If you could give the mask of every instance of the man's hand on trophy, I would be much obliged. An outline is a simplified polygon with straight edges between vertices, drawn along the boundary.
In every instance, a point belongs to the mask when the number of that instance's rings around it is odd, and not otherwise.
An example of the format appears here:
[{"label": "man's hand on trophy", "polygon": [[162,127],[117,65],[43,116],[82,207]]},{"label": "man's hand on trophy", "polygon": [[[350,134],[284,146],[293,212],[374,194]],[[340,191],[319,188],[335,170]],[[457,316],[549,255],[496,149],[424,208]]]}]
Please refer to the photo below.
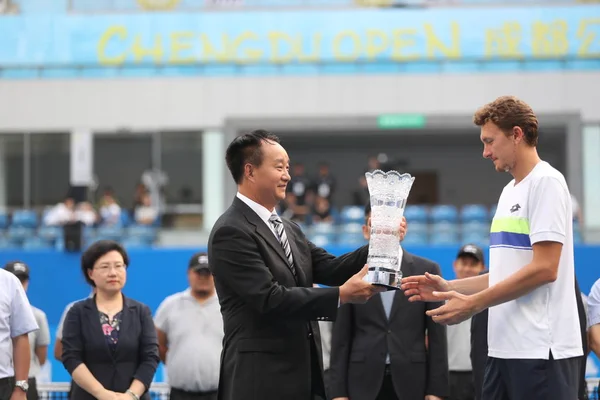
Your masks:
[{"label": "man's hand on trophy", "polygon": [[366,275],[368,271],[368,265],[365,265],[361,271],[354,275],[339,288],[340,300],[341,304],[349,303],[362,304],[366,303],[371,297],[377,293],[383,292],[387,290],[386,288],[375,286],[363,279]]},{"label": "man's hand on trophy", "polygon": [[441,301],[440,297],[433,294],[433,292],[448,292],[451,288],[449,283],[439,275],[431,274],[426,272],[425,275],[411,276],[402,278],[401,287],[410,302],[418,301],[433,302]]}]

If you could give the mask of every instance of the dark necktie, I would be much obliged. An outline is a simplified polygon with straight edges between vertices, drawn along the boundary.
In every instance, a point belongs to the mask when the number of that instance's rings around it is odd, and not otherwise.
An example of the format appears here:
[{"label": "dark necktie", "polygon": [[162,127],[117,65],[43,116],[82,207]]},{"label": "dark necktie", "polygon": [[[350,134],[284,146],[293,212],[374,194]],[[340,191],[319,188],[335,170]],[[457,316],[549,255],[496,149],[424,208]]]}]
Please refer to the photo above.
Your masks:
[{"label": "dark necktie", "polygon": [[296,271],[289,242],[286,234],[284,228],[281,218],[276,214],[272,214],[268,221],[273,225],[277,234],[278,239],[283,249],[289,265],[295,279],[297,279]]}]

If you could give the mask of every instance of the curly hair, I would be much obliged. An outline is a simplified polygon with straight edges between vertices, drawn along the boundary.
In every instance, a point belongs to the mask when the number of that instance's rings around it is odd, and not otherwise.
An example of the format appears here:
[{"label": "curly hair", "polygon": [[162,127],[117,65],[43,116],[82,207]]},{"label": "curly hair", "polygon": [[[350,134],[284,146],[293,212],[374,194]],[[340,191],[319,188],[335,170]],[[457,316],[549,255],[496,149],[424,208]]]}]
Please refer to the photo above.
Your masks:
[{"label": "curly hair", "polygon": [[518,126],[523,132],[525,142],[531,146],[536,146],[538,142],[538,120],[531,107],[523,101],[513,96],[502,96],[492,102],[485,105],[474,114],[473,120],[474,124],[480,127],[489,122],[491,122],[497,126],[508,136],[512,136],[512,128]]}]

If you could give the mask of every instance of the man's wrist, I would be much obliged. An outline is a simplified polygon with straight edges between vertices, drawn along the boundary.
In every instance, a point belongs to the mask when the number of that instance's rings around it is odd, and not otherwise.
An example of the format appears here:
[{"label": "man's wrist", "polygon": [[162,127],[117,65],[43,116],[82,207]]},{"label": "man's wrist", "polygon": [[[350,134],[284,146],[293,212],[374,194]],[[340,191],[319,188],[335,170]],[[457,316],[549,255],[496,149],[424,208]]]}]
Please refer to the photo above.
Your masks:
[{"label": "man's wrist", "polygon": [[132,400],[140,400],[140,397],[131,390],[129,389],[125,392],[131,396]]}]

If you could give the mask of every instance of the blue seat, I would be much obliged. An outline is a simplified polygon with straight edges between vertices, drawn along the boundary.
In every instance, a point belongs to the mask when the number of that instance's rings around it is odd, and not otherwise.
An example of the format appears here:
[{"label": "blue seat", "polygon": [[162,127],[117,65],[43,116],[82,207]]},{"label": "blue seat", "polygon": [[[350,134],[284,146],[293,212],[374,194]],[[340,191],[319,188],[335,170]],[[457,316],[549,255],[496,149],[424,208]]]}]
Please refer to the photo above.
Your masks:
[{"label": "blue seat", "polygon": [[127,249],[147,249],[152,247],[152,243],[148,241],[141,237],[128,237],[123,240],[121,244]]},{"label": "blue seat", "polygon": [[23,242],[22,248],[29,250],[47,250],[55,248],[51,242],[40,237],[27,237]]},{"label": "blue seat", "polygon": [[320,222],[312,225],[311,232],[314,234],[332,234],[336,232],[336,228],[334,224],[326,222]]},{"label": "blue seat", "polygon": [[417,205],[407,205],[404,211],[404,215],[406,219],[410,223],[428,223],[428,211],[425,206]]},{"label": "blue seat", "polygon": [[459,242],[458,235],[454,232],[434,232],[430,237],[430,244],[435,245],[454,246],[458,246]]},{"label": "blue seat", "polygon": [[477,232],[471,232],[469,233],[463,234],[462,239],[462,243],[469,243],[474,244],[481,247],[485,247],[489,246],[489,235],[483,234],[481,234]]},{"label": "blue seat", "polygon": [[463,223],[470,222],[485,222],[489,221],[489,212],[487,208],[483,205],[479,204],[469,204],[471,205],[466,205],[461,208],[460,218]]},{"label": "blue seat", "polygon": [[144,225],[139,225],[131,225],[127,230],[127,234],[128,238],[135,238],[140,239],[148,243],[152,243],[156,240],[158,233],[156,228],[152,226]]},{"label": "blue seat", "polygon": [[35,235],[35,231],[33,228],[21,226],[17,226],[11,225],[8,229],[6,233],[6,238],[14,244],[20,246],[23,241],[27,238]]},{"label": "blue seat", "polygon": [[430,213],[430,217],[433,223],[441,222],[457,222],[458,218],[458,212],[455,206],[451,205],[436,205],[431,208]]},{"label": "blue seat", "polygon": [[13,250],[20,247],[21,246],[16,245],[6,237],[0,237],[0,249],[3,250]]},{"label": "blue seat", "polygon": [[355,232],[343,232],[338,235],[337,240],[338,245],[358,246],[366,245],[366,241],[361,233]]},{"label": "blue seat", "polygon": [[351,233],[359,233],[362,238],[362,229],[363,225],[358,223],[349,223],[347,224],[342,225],[339,227],[340,231],[340,232]]},{"label": "blue seat", "polygon": [[335,243],[332,239],[333,237],[329,235],[323,234],[319,234],[311,236],[311,242],[316,246],[321,247],[325,247],[329,245],[331,245]]},{"label": "blue seat", "polygon": [[408,226],[408,235],[406,236],[410,236],[414,234],[427,236],[429,232],[429,224],[416,222],[418,223],[409,223]]},{"label": "blue seat", "polygon": [[38,224],[38,217],[34,210],[17,210],[13,212],[11,225],[17,227],[36,228]]},{"label": "blue seat", "polygon": [[104,225],[97,228],[96,233],[96,240],[109,240],[120,241],[123,235],[124,231],[121,226],[113,225]]},{"label": "blue seat", "polygon": [[473,233],[484,236],[489,235],[490,229],[490,224],[487,222],[470,221],[472,222],[463,223],[461,226],[461,232],[463,236],[467,234]]},{"label": "blue seat", "polygon": [[8,215],[4,212],[0,212],[0,229],[4,229],[8,228],[9,224],[9,219]]},{"label": "blue seat", "polygon": [[[448,222],[438,222],[430,225],[430,235],[446,233],[450,233],[454,235],[458,235],[459,231],[459,227],[457,224]],[[410,227],[409,225],[409,229],[410,231]]]},{"label": "blue seat", "polygon": [[359,206],[344,206],[340,212],[340,223],[363,223],[364,219],[364,208]]},{"label": "blue seat", "polygon": [[38,229],[37,236],[43,239],[52,243],[54,243],[58,237],[62,236],[63,232],[61,227],[55,226],[45,226],[43,225]]},{"label": "blue seat", "polygon": [[[418,233],[410,231],[407,236],[406,236],[402,242],[402,246],[423,246],[428,245],[428,235],[423,233]],[[411,228],[408,229],[411,230]]]}]

